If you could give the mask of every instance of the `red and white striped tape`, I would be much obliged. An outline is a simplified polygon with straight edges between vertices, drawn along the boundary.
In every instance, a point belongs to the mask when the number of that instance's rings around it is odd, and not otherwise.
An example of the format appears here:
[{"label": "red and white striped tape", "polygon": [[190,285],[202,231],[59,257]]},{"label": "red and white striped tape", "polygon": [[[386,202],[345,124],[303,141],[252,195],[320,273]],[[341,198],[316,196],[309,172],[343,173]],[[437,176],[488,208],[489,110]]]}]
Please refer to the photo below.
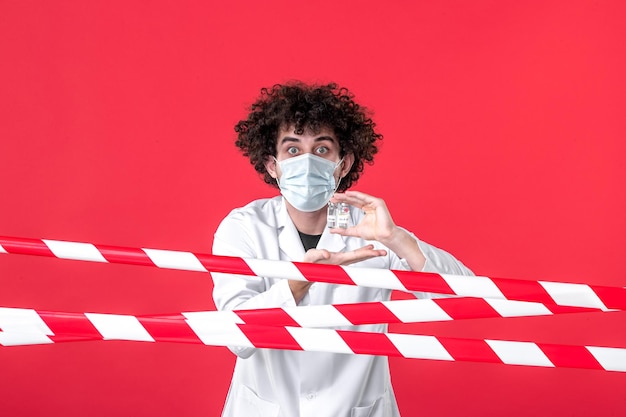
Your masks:
[{"label": "red and white striped tape", "polygon": [[153,249],[142,249],[97,245],[88,243],[0,237],[0,253],[27,254],[88,261],[133,264],[172,269],[243,274],[395,289],[405,291],[423,291],[482,298],[457,298],[433,300],[408,300],[358,304],[246,310],[231,312],[192,312],[179,315],[142,317],[92,313],[79,314],[0,308],[0,344],[7,346],[81,340],[108,340],[165,341],[227,346],[236,346],[396,356],[411,358],[490,362],[537,366],[557,366],[626,371],[626,348],[556,345],[517,341],[440,338],[433,336],[373,333],[338,330],[304,328],[381,323],[402,323],[470,318],[535,316],[576,312],[622,310],[626,305],[626,291],[622,288],[591,286],[561,282],[529,281],[482,277],[459,277],[447,275],[237,258]]},{"label": "red and white striped tape", "polygon": [[[241,324],[285,327],[335,327],[374,324],[400,324],[484,318],[497,318],[542,316],[567,313],[602,312],[596,309],[553,306],[552,310],[539,303],[471,298],[431,299],[399,300],[345,304],[284,307],[223,311],[199,311],[178,313],[173,315],[147,315],[137,316],[146,319],[184,320],[189,317],[193,317],[195,322],[204,321],[212,324],[221,322],[229,326]],[[23,332],[27,331],[31,326],[26,322],[13,320],[20,311],[32,311],[23,309],[0,307],[0,332],[9,330]],[[70,313],[46,312],[35,312],[42,317],[75,319],[83,316]],[[9,328],[2,329],[2,312],[5,316],[4,323],[10,323]]]},{"label": "red and white striped tape", "polygon": [[[226,328],[241,324],[283,327],[336,327],[382,323],[399,324],[485,318],[494,318],[542,316],[567,313],[602,312],[596,309],[552,306],[552,310],[539,303],[471,298],[450,298],[433,300],[427,299],[399,300],[345,304],[304,306],[226,311],[203,311],[187,312],[171,315],[163,315],[137,316],[141,320],[183,320],[193,318],[195,323],[205,322],[215,327],[218,322]],[[71,335],[81,340],[94,335],[84,333],[85,327],[79,332],[65,326],[91,316],[72,313],[46,312],[15,308],[0,308],[0,345],[3,338],[12,333],[32,333],[33,327],[38,333],[47,328],[34,326],[35,321],[27,312],[34,312],[47,321],[52,321],[60,332],[55,332],[55,340],[64,340]],[[175,337],[175,334],[166,334],[168,338]]]},{"label": "red and white striped tape", "polygon": [[205,272],[216,272],[290,279],[304,281],[340,284],[392,289],[403,291],[419,291],[461,296],[526,301],[550,305],[591,308],[603,310],[626,310],[626,289],[621,287],[596,286],[564,282],[532,281],[504,278],[472,277],[430,273],[354,267],[231,257],[168,250],[97,245],[89,243],[9,237],[0,237],[0,253],[35,255],[96,262],[130,264],[172,269]]},{"label": "red and white striped tape", "polygon": [[30,309],[0,308],[0,344],[4,346],[29,345],[84,340],[118,340],[156,342],[200,343],[217,346],[235,346],[357,354],[381,355],[433,360],[482,362],[545,367],[564,367],[626,372],[626,348],[546,344],[523,341],[449,338],[424,335],[361,332],[338,330],[239,324],[220,319],[216,311],[216,320],[206,320],[205,316],[194,317],[194,313],[184,313],[183,319],[92,313],[72,313],[40,312]]},{"label": "red and white striped tape", "polygon": [[[538,303],[504,300],[472,298],[448,298],[444,299],[423,299],[399,300],[345,304],[301,306],[225,311],[219,312],[221,320],[226,320],[238,324],[303,327],[333,327],[382,323],[395,324],[459,320],[466,319],[543,316],[568,313],[593,312],[602,312],[598,309],[552,306],[548,306]],[[182,314],[193,314],[197,319],[204,316],[208,320],[214,320],[216,311],[206,311],[204,312],[191,312]]]}]

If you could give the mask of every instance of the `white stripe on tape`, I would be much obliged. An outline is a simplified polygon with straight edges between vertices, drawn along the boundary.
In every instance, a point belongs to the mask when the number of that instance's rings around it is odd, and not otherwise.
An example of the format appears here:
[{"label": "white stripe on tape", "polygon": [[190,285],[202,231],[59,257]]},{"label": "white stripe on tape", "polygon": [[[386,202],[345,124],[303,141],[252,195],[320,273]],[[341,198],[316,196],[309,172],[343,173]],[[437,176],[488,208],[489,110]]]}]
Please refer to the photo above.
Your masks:
[{"label": "white stripe on tape", "polygon": [[597,295],[588,285],[582,284],[563,283],[539,281],[539,282],[557,304],[567,306],[574,306],[598,308],[604,311],[608,310],[607,308]]},{"label": "white stripe on tape", "polygon": [[227,310],[223,311],[208,311],[186,312],[181,313],[187,320],[187,322],[201,323],[222,322],[236,323],[241,324],[245,324],[243,320],[235,313],[232,311]]},{"label": "white stripe on tape", "polygon": [[484,300],[499,314],[504,317],[540,316],[545,315],[553,315],[553,313],[544,305],[540,303],[509,300],[488,298]]},{"label": "white stripe on tape", "polygon": [[292,327],[286,327],[286,328],[299,345],[305,350],[353,354],[354,353],[346,343],[339,335],[336,331],[325,329],[312,329]]},{"label": "white stripe on tape", "polygon": [[97,313],[84,313],[105,340],[123,340],[136,341],[155,342],[153,338],[141,324],[135,316]]},{"label": "white stripe on tape", "polygon": [[440,275],[457,295],[474,297],[491,298],[498,298],[503,299],[507,298],[503,294],[491,279],[487,277],[475,276],[460,276],[456,275],[440,274]]},{"label": "white stripe on tape", "polygon": [[386,301],[382,303],[397,317],[403,322],[407,323],[416,322],[445,321],[453,320],[435,301],[428,299],[421,299],[419,300],[406,300]]},{"label": "white stripe on tape", "polygon": [[244,258],[244,260],[256,276],[263,277],[274,278],[291,279],[293,280],[308,281],[293,263],[283,261],[256,259],[252,259]]},{"label": "white stripe on tape", "polygon": [[185,270],[203,272],[208,272],[195,255],[190,252],[153,249],[142,248],[142,249],[155,265],[161,268]]},{"label": "white stripe on tape", "polygon": [[550,360],[536,344],[531,342],[493,340],[486,340],[485,341],[502,361],[506,364],[517,365],[523,365],[549,367],[555,367]]},{"label": "white stripe on tape", "polygon": [[0,253],[8,254],[8,253],[2,246],[1,244],[0,246]]},{"label": "white stripe on tape", "polygon": [[590,346],[586,346],[587,350],[592,354],[605,370],[626,372],[626,349],[622,348],[600,347]]},{"label": "white stripe on tape", "polygon": [[226,346],[253,347],[254,346],[233,320],[241,321],[241,319],[229,311],[216,313],[230,313],[228,314],[217,314],[209,316],[202,313],[182,313],[187,319],[186,321],[188,325],[205,345]]},{"label": "white stripe on tape", "polygon": [[335,308],[331,305],[321,305],[317,306],[287,307],[283,309],[302,327],[315,327],[338,326],[349,326],[353,324]]},{"label": "white stripe on tape", "polygon": [[31,309],[11,308],[6,308],[0,307],[0,345],[7,346],[11,346],[35,344],[47,344],[54,342],[47,336],[55,335],[41,318],[36,311]]},{"label": "white stripe on tape", "polygon": [[107,263],[107,261],[93,244],[87,243],[51,240],[42,239],[42,240],[56,257],[63,259],[80,260]]},{"label": "white stripe on tape", "polygon": [[370,268],[359,268],[355,267],[347,268],[342,267],[347,274],[354,282],[357,286],[361,286],[377,288],[383,288],[394,289],[406,292],[407,290],[398,278],[391,270]]},{"label": "white stripe on tape", "polygon": [[437,338],[432,336],[401,334],[395,334],[389,333],[387,336],[403,356],[407,358],[428,359],[454,361],[454,359],[447,351]]}]

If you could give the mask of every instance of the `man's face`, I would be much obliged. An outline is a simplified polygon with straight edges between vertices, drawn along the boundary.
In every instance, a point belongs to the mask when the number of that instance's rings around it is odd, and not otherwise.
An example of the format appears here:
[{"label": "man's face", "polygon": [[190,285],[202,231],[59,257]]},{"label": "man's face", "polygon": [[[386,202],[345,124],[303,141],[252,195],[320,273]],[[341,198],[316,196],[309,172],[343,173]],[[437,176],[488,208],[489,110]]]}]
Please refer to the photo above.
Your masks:
[{"label": "man's face", "polygon": [[[276,160],[270,157],[266,162],[265,166],[269,174],[274,178],[280,179],[281,175],[280,166],[275,161],[281,161],[308,153],[309,153],[336,163],[341,160],[341,151],[339,142],[332,129],[327,128],[323,128],[316,134],[306,130],[301,134],[296,134],[293,127],[280,130],[277,140],[276,149]],[[335,172],[335,179],[338,184],[340,178],[344,177],[349,171],[352,165],[354,158],[352,154],[348,154],[343,157],[343,162]]]},{"label": "man's face", "polygon": [[322,128],[317,134],[313,134],[309,131],[305,131],[300,135],[296,134],[293,128],[289,128],[280,130],[277,140],[276,151],[276,159],[280,161],[307,153],[327,159],[333,162],[338,162],[340,159],[340,147],[337,139],[332,129]]}]

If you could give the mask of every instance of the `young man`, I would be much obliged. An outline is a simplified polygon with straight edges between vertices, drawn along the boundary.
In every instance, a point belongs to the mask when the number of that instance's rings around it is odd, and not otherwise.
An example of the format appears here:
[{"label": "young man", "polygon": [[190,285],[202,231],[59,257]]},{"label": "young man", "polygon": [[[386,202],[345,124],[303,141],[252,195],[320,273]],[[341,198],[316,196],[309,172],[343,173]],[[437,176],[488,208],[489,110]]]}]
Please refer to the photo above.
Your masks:
[{"label": "young man", "polygon": [[[366,162],[372,163],[381,135],[375,132],[375,125],[364,108],[359,106],[348,91],[333,84],[317,85],[293,83],[261,90],[261,95],[253,105],[247,118],[235,126],[238,137],[236,144],[267,183],[279,189],[282,196],[254,201],[242,208],[233,210],[221,223],[215,234],[213,254],[287,261],[298,261],[380,268],[471,275],[470,271],[451,255],[419,240],[411,233],[395,225],[384,201],[364,193],[346,190],[358,180]],[[232,347],[232,351],[238,356],[231,385],[223,413],[225,417],[271,416],[276,417],[390,417],[400,416],[391,385],[387,357]],[[381,289],[213,273],[214,287],[213,296],[218,309],[223,310],[364,302],[389,300],[391,290]],[[349,203],[351,220],[347,228],[327,229],[327,206],[329,201]],[[384,324],[343,327],[352,330],[383,332],[388,328]],[[419,293],[422,298],[430,295]]]}]

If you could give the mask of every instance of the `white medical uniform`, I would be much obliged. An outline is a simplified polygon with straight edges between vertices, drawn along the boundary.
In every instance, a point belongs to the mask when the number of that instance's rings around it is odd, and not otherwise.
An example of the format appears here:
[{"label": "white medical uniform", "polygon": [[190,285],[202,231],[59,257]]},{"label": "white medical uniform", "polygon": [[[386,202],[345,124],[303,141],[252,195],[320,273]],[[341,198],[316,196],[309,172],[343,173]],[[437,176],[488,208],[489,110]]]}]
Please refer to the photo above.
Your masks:
[{"label": "white medical uniform", "polygon": [[[238,356],[223,413],[223,417],[397,417],[399,413],[391,383],[387,356],[378,356],[231,347]],[[269,199],[261,199],[233,211],[222,221],[215,234],[213,254],[251,258],[302,262],[305,252],[297,231],[288,214],[282,196]],[[213,298],[218,309],[223,310],[296,306],[286,279],[212,273],[214,284]],[[313,283],[299,305],[316,305],[389,300],[392,290],[320,283]],[[463,275],[472,275],[471,271],[448,253],[418,240],[419,246],[427,259],[423,271]],[[377,249],[386,247],[377,242],[331,234],[325,229],[317,246],[332,252],[351,251],[373,243]],[[387,249],[387,256],[373,258],[350,266],[404,270],[410,270],[408,263]],[[382,332],[387,331],[387,324],[347,326],[342,329]],[[357,224],[363,215],[361,210],[351,207],[351,224]],[[430,294],[419,293],[421,299]]]}]

